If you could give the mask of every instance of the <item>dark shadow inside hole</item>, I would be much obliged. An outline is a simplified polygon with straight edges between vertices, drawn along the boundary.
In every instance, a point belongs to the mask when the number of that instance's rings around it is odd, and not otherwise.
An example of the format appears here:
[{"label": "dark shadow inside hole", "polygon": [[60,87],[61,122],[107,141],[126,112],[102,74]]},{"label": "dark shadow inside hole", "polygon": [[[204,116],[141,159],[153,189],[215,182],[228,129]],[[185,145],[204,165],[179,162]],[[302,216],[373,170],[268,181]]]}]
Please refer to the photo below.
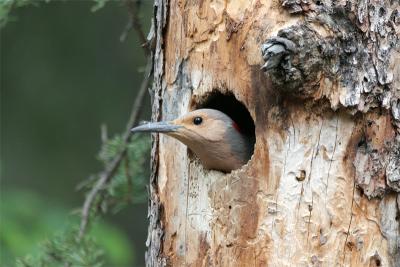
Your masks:
[{"label": "dark shadow inside hole", "polygon": [[253,119],[245,105],[236,99],[236,97],[231,93],[227,93],[225,94],[218,91],[213,91],[202,98],[200,103],[196,103],[193,105],[195,109],[207,108],[219,110],[229,116],[239,127],[241,133],[247,137],[252,144],[253,150],[256,139],[255,132],[255,125]]}]

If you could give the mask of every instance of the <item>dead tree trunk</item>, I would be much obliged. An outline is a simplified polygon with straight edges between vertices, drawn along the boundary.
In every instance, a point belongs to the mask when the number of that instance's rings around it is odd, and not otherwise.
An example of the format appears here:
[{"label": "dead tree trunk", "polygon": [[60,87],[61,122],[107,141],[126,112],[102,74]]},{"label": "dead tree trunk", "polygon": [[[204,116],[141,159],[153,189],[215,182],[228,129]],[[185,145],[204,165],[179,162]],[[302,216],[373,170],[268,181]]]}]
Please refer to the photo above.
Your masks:
[{"label": "dead tree trunk", "polygon": [[295,0],[179,1],[155,0],[155,19],[150,36],[154,49],[153,120],[173,119],[193,109],[207,107],[224,110],[255,135],[256,142],[252,159],[240,169],[227,174],[206,170],[184,145],[166,136],[154,136],[152,155],[152,174],[150,187],[148,251],[145,258],[149,266],[400,266],[400,49],[399,45],[400,9],[398,0]]}]

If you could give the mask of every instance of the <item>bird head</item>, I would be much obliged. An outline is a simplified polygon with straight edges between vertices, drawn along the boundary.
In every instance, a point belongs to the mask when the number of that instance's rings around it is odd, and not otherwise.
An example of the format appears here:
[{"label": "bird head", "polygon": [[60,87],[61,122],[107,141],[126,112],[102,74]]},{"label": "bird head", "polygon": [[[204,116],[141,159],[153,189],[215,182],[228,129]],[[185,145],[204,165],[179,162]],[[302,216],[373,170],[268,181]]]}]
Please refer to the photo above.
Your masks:
[{"label": "bird head", "polygon": [[190,148],[200,159],[204,166],[209,169],[213,169],[225,171],[230,171],[239,167],[249,160],[249,146],[245,137],[241,134],[238,126],[229,116],[220,111],[212,109],[199,109],[188,113],[172,121],[150,122],[131,129],[132,132],[154,132],[163,133],[180,141]]}]

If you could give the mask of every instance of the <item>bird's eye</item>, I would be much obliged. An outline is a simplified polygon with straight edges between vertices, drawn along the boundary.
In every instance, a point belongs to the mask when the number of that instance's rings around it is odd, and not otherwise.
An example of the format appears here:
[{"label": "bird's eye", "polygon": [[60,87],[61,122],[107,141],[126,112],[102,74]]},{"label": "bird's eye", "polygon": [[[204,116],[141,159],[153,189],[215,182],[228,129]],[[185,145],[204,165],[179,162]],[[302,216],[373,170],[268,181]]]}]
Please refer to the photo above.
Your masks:
[{"label": "bird's eye", "polygon": [[200,117],[196,117],[193,119],[193,123],[196,125],[200,125],[202,122],[202,118]]}]

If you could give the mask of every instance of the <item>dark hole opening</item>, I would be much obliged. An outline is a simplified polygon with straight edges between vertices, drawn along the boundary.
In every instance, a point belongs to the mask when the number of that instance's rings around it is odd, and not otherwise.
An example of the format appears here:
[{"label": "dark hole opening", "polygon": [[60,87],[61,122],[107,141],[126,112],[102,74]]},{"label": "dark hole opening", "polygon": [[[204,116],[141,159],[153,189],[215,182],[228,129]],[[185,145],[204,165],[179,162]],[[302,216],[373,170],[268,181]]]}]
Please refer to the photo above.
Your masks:
[{"label": "dark hole opening", "polygon": [[218,91],[213,91],[200,99],[199,103],[195,103],[192,105],[194,109],[209,108],[218,110],[224,113],[230,117],[239,126],[240,132],[248,138],[252,145],[252,153],[253,155],[255,140],[256,142],[255,129],[255,125],[253,119],[245,105],[236,99],[236,97],[231,93],[222,93]]},{"label": "dark hole opening", "polygon": [[382,6],[379,10],[379,16],[381,17],[386,15],[386,11]]},{"label": "dark hole opening", "polygon": [[357,145],[358,149],[359,148],[365,147],[367,143],[366,142],[365,137],[362,137],[361,140],[360,139]]}]

